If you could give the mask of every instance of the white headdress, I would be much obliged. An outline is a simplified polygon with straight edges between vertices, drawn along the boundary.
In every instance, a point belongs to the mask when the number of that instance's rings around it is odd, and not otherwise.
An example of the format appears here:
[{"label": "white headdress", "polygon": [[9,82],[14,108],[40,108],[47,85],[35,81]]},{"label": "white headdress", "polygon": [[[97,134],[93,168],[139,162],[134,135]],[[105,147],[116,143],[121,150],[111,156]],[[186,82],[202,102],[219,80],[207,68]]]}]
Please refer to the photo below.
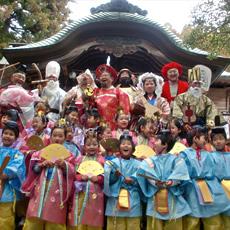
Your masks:
[{"label": "white headdress", "polygon": [[156,86],[155,93],[157,97],[157,98],[161,96],[163,84],[164,84],[164,81],[162,77],[152,73],[153,72],[147,72],[139,76],[139,80],[137,86],[139,88],[142,90],[144,90],[143,87],[143,82],[147,79],[154,79],[156,83]]},{"label": "white headdress", "polygon": [[94,78],[90,70],[88,69],[87,68],[85,72],[81,74],[76,77],[78,84],[80,84],[83,76],[83,74],[87,74],[92,80],[92,84],[91,87],[96,88],[97,87],[95,83]]},{"label": "white headdress", "polygon": [[46,66],[46,76],[45,74],[46,78],[47,78],[51,76],[53,76],[57,78],[59,78],[60,72],[60,66],[58,62],[54,61],[50,61]]}]

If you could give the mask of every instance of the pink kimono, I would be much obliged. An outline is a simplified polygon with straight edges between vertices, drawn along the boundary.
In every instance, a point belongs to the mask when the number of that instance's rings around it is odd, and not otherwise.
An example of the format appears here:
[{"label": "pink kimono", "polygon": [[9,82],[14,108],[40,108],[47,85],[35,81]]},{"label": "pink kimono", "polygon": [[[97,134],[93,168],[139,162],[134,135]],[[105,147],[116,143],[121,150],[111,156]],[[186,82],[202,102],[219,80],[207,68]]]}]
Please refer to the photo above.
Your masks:
[{"label": "pink kimono", "polygon": [[[68,224],[71,226],[82,225],[86,225],[94,227],[103,227],[104,221],[104,195],[103,190],[104,176],[100,175],[96,177],[98,177],[98,183],[93,183],[90,181],[87,182],[82,180],[82,174],[76,174],[75,183],[75,190],[72,198],[72,202],[69,209],[70,212],[68,216]],[[101,155],[96,157],[96,160],[94,156],[79,156],[76,160],[77,167],[82,162],[86,160],[95,160],[104,166],[104,159]],[[79,203],[79,193],[84,193],[86,204],[83,203],[80,213],[80,216],[78,216]]]},{"label": "pink kimono", "polygon": [[47,175],[48,171],[47,167],[42,169],[41,173],[35,173],[33,170],[33,166],[37,163],[44,161],[40,156],[41,151],[33,153],[30,163],[29,171],[26,180],[23,184],[21,190],[30,198],[29,205],[27,211],[27,218],[31,218],[35,217],[52,223],[61,224],[66,224],[67,214],[67,203],[69,199],[73,184],[74,176],[74,158],[71,156],[65,160],[66,164],[66,169],[65,171],[55,166],[52,171],[51,178],[47,181]]}]

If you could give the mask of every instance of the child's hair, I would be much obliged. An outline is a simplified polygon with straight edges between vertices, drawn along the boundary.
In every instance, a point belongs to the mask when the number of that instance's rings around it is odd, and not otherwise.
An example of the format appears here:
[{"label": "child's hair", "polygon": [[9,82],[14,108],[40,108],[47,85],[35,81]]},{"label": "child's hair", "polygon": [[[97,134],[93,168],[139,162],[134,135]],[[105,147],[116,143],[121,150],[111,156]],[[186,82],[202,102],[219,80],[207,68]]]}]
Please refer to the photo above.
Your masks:
[{"label": "child's hair", "polygon": [[164,145],[168,144],[167,145],[166,153],[167,152],[169,152],[173,147],[176,141],[172,136],[169,130],[161,130],[158,134],[156,138],[157,139],[161,140],[161,144]]},{"label": "child's hair", "polygon": [[149,123],[153,122],[153,120],[149,118],[143,117],[141,117],[138,121],[136,127],[136,129],[137,133],[141,133],[141,127],[144,127]]},{"label": "child's hair", "polygon": [[71,104],[68,106],[66,107],[68,108],[66,108],[64,116],[68,115],[72,112],[74,112],[78,113],[78,110],[76,106]]},{"label": "child's hair", "polygon": [[56,125],[51,129],[50,137],[51,136],[52,136],[54,130],[57,129],[63,129],[64,131],[64,135],[66,138],[67,134],[67,130],[66,126],[62,125],[64,126]]},{"label": "child's hair", "polygon": [[9,117],[11,121],[17,122],[19,119],[18,111],[14,109],[10,109],[5,112],[5,116],[8,116]]},{"label": "child's hair", "polygon": [[193,125],[192,130],[188,131],[186,135],[186,139],[189,146],[192,146],[193,142],[193,138],[195,137],[200,138],[202,136],[206,136],[207,132],[207,129],[204,127],[197,125],[195,126],[194,127]]},{"label": "child's hair", "polygon": [[84,142],[84,146],[86,144],[87,140],[89,140],[96,139],[98,143],[99,146],[99,141],[97,137],[97,132],[93,131],[95,132],[93,132],[89,134],[89,133],[85,135]]},{"label": "child's hair", "polygon": [[14,132],[15,133],[15,137],[18,138],[19,136],[19,128],[16,122],[12,121],[7,121],[9,122],[6,122],[4,127],[2,131],[2,135],[3,134],[5,130],[10,130]]},{"label": "child's hair", "polygon": [[127,140],[131,142],[132,146],[132,152],[136,151],[135,150],[135,145],[133,141],[132,136],[131,137],[128,133],[124,132],[120,137],[119,142],[119,147],[121,145],[122,141]]},{"label": "child's hair", "polygon": [[95,119],[100,118],[99,112],[98,112],[97,108],[91,108],[93,109],[89,110],[86,112],[87,116],[88,117],[89,117],[93,116]]},{"label": "child's hair", "polygon": [[211,139],[213,142],[213,138],[216,136],[214,135],[218,135],[218,134],[223,136],[225,140],[227,140],[227,136],[224,128],[222,127],[220,128],[214,128],[211,133]]},{"label": "child's hair", "polygon": [[44,115],[35,114],[34,118],[38,118],[37,117],[41,119],[42,123],[47,125],[47,124],[49,121],[49,119]]},{"label": "child's hair", "polygon": [[182,131],[177,135],[181,138],[185,138],[186,134],[186,132],[184,128],[184,123],[182,119],[178,118],[173,118],[172,117],[171,122],[173,122],[176,127],[180,130]]}]

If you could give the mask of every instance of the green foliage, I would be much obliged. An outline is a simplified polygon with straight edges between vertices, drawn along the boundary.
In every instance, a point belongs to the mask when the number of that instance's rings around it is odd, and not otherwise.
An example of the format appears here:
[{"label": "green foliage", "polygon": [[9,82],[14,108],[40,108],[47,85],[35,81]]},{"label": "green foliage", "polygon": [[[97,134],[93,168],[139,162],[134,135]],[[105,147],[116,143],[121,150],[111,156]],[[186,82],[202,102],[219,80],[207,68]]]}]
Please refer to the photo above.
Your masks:
[{"label": "green foliage", "polygon": [[230,4],[229,0],[205,0],[196,7],[194,9],[192,13],[192,21],[191,25],[186,25],[181,33],[181,37],[185,43],[189,45],[193,48],[196,47],[210,52],[210,58],[214,58],[218,55],[223,55],[230,56]]},{"label": "green foliage", "polygon": [[0,40],[0,48],[6,47],[10,42],[26,43],[35,42],[48,37],[54,34],[60,30],[65,24],[67,20],[69,14],[69,10],[67,7],[68,0],[19,0],[15,1],[9,0],[0,0],[0,31],[1,35]]}]

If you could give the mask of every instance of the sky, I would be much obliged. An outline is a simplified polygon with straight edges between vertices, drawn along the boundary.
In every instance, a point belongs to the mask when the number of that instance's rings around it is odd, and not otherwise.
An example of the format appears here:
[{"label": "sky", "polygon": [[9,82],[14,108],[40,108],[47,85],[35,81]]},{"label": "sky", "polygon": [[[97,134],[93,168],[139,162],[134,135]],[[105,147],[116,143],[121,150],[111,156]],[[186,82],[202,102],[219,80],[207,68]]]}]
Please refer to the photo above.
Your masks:
[{"label": "sky", "polygon": [[[157,22],[163,25],[168,22],[170,23],[175,30],[180,33],[185,25],[191,22],[191,10],[199,3],[203,0],[128,0],[128,2],[138,6],[142,9],[148,11],[148,17]],[[70,18],[74,20],[81,18],[90,14],[90,9],[99,5],[110,2],[110,0],[73,0],[69,3],[69,7],[71,11]]]}]

